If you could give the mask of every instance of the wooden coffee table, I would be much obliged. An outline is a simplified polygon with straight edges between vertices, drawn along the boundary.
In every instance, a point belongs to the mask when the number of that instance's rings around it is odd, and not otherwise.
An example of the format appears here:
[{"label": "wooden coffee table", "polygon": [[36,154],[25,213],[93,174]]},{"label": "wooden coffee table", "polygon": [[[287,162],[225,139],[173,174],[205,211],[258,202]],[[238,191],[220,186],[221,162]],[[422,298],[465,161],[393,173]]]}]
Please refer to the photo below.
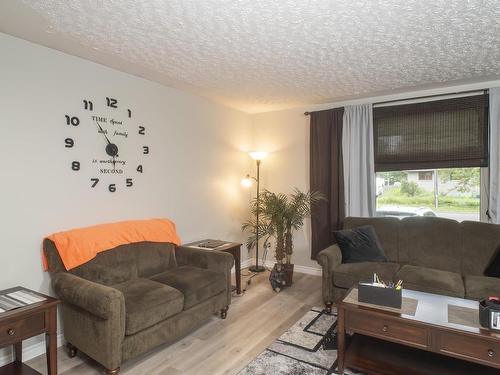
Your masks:
[{"label": "wooden coffee table", "polygon": [[346,367],[370,374],[455,374],[476,374],[487,375],[500,374],[500,333],[481,328],[478,321],[478,302],[469,300],[403,289],[403,308],[399,310],[359,303],[357,299],[357,289],[351,288],[338,307],[338,362],[339,374],[343,374]]}]

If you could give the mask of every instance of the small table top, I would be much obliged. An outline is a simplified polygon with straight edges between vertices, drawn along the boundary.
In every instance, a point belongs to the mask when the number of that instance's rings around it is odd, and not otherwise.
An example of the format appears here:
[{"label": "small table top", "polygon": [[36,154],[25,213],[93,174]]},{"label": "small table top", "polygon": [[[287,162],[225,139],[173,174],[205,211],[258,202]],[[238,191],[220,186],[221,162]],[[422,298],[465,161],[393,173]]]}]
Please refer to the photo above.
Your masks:
[{"label": "small table top", "polygon": [[[210,239],[205,239],[197,241],[186,244],[182,244],[181,246],[186,247],[191,247],[203,249],[208,250],[212,250],[223,251],[234,247],[238,247],[242,245],[241,243]],[[200,245],[208,242],[223,242],[223,244],[219,246],[215,247],[210,247],[198,246]]]},{"label": "small table top", "polygon": [[29,289],[19,286],[15,286],[17,287],[9,288],[4,290],[0,290],[0,296],[12,293],[21,291],[25,291],[30,293],[37,297],[43,298],[43,300],[38,302],[27,304],[24,306],[12,309],[4,312],[0,312],[0,323],[9,319],[15,316],[26,313],[31,313],[35,310],[42,310],[53,306],[58,304],[60,300]]},{"label": "small table top", "polygon": [[[362,303],[358,302],[357,298],[353,298],[356,294],[358,288],[352,287],[341,302],[344,308],[370,311],[374,311],[403,319],[465,332],[487,336],[493,338],[500,339],[500,331],[495,331],[484,328],[479,325],[478,301],[470,300],[459,298],[404,289],[402,290],[403,302],[402,310],[381,306]],[[412,311],[411,304],[413,300],[417,301],[416,309]],[[409,305],[405,308],[405,297]]]}]

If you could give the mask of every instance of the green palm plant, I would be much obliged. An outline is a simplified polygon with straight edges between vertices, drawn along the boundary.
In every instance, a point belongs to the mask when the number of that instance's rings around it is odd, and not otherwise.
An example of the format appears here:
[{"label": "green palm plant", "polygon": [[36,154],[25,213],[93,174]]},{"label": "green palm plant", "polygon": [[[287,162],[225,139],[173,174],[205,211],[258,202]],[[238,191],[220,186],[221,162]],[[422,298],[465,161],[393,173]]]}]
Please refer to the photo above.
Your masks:
[{"label": "green palm plant", "polygon": [[326,199],[325,195],[317,191],[309,192],[303,192],[296,188],[294,188],[293,194],[291,194],[285,213],[285,251],[286,263],[290,264],[293,251],[293,231],[301,229],[304,224],[305,219],[311,216],[312,207],[319,203],[321,201]]},{"label": "green palm plant", "polygon": [[293,194],[289,196],[282,193],[274,193],[267,190],[261,192],[259,200],[255,198],[251,201],[251,209],[252,217],[255,217],[258,210],[260,218],[258,229],[255,219],[251,219],[242,224],[242,230],[251,232],[246,244],[248,250],[255,246],[257,234],[266,241],[272,236],[275,240],[276,244],[275,253],[276,263],[281,264],[285,261],[290,264],[293,251],[293,231],[298,230],[303,226],[305,218],[310,216],[312,206],[325,199],[323,194],[316,192],[302,192],[295,187]]}]

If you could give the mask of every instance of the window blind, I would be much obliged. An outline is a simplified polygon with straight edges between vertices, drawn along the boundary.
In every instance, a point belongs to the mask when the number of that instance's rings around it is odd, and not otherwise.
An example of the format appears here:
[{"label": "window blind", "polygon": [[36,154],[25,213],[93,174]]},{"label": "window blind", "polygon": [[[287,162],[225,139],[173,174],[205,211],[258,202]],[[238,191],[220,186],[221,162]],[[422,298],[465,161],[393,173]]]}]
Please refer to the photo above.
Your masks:
[{"label": "window blind", "polygon": [[445,168],[460,167],[483,167],[488,165],[488,94],[426,102],[374,108],[374,133],[375,171],[381,171]]}]

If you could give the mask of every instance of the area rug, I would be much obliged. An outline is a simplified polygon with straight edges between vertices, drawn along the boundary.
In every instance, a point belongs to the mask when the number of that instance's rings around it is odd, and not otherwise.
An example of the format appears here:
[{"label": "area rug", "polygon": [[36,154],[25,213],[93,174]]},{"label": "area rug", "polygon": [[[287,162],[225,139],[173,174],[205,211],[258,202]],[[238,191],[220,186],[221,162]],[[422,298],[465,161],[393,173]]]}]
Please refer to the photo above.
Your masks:
[{"label": "area rug", "polygon": [[[320,308],[313,308],[307,313],[263,352],[238,373],[239,375],[324,375],[337,374],[337,359],[336,338],[337,312],[328,313]],[[347,369],[344,374],[361,374]]]}]

